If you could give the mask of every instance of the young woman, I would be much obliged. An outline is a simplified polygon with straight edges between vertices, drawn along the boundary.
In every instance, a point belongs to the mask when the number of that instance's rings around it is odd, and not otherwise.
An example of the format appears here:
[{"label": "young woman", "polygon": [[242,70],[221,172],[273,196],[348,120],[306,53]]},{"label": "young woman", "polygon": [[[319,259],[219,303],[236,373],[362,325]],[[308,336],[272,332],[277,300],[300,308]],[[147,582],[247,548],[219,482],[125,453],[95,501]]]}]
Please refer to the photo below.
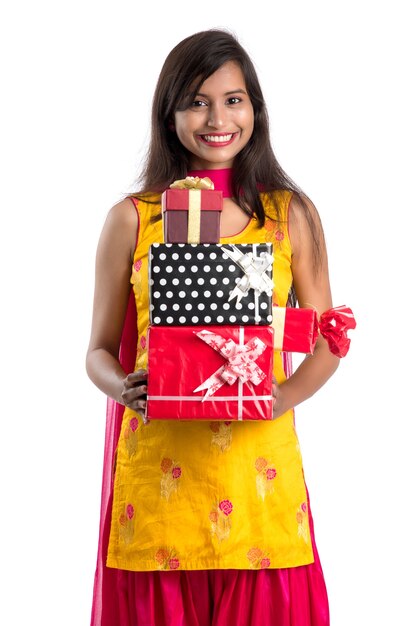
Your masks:
[{"label": "young woman", "polygon": [[[224,193],[221,227],[221,243],[272,242],[274,251],[274,303],[284,307],[296,297],[300,307],[315,307],[319,314],[332,307],[324,238],[317,210],[278,165],[270,144],[267,111],[251,59],[233,36],[220,30],[208,30],[189,37],[172,49],[161,71],[153,100],[151,141],[138,192],[110,209],[98,246],[92,330],[86,365],[91,380],[109,397],[100,541],[92,619],[92,625],[253,626],[326,626],[329,622],[327,594],[314,539],[312,520],[292,409],[315,393],[335,371],[339,362],[321,337],[313,353],[292,373],[285,355],[274,354],[274,420],[241,422],[148,421],[143,417],[146,405],[148,300],[147,260],[149,245],[163,241],[160,195],[174,180],[190,175],[209,176]],[[138,334],[132,353],[132,321]],[[133,310],[130,305],[131,291],[136,302]]]}]

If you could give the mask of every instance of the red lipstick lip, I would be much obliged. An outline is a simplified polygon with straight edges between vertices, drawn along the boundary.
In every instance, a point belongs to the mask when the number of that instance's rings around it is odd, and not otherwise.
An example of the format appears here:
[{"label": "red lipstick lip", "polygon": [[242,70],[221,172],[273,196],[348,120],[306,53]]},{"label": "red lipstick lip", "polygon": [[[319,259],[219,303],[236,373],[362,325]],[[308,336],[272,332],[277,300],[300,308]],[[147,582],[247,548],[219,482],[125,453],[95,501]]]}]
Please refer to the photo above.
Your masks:
[{"label": "red lipstick lip", "polygon": [[[238,132],[230,133],[225,132],[223,133],[212,133],[198,134],[197,137],[204,145],[212,147],[224,147],[229,145],[234,141],[236,136],[238,135]],[[219,142],[209,142],[204,139],[204,136],[217,136],[215,137],[227,135],[232,133],[232,137],[229,141]]]}]

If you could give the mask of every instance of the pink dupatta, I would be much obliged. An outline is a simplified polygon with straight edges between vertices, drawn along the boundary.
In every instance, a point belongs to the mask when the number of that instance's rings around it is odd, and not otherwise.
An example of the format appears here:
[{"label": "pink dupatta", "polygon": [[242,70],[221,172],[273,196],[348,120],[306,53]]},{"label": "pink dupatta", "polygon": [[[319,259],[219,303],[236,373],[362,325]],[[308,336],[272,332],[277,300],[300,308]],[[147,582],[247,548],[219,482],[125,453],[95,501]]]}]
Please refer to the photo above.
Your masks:
[{"label": "pink dupatta", "polygon": [[[102,615],[108,621],[109,625],[117,624],[119,619],[119,608],[117,579],[119,575],[119,570],[106,567],[107,548],[109,540],[113,493],[114,461],[121,428],[122,419],[125,407],[108,397],[107,404],[105,439],[102,484],[100,522],[97,562],[94,582],[93,601],[91,619],[91,626],[103,626]],[[121,339],[119,356],[122,367],[128,373],[134,371],[137,345],[136,307],[133,290],[130,295]],[[104,611],[104,603],[106,603],[106,608]]]}]

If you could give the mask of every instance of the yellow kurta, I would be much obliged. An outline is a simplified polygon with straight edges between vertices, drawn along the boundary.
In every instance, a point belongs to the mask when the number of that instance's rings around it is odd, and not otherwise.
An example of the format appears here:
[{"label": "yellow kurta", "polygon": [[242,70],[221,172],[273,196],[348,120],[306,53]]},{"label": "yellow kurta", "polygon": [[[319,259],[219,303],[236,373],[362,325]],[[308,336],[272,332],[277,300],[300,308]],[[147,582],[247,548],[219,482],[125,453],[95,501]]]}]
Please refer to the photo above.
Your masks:
[{"label": "yellow kurta", "polygon": [[[145,427],[134,411],[125,409],[117,452],[112,519],[107,566],[136,571],[187,569],[248,569],[293,567],[314,562],[309,529],[307,496],[298,441],[294,426],[293,410],[272,421],[225,422],[193,421],[152,421]],[[138,325],[138,348],[136,368],[147,368],[146,338],[148,323],[148,251],[150,244],[163,242],[162,222],[151,223],[151,215],[158,214],[159,206],[139,201],[137,207],[139,215],[139,234],[132,270],[132,282],[136,301]],[[292,282],[290,241],[286,222],[278,223],[268,219],[261,230],[253,218],[243,231],[232,237],[221,239],[221,243],[249,243],[272,242],[274,247],[274,303],[285,307]],[[281,355],[278,351],[274,358],[274,373],[279,383],[285,379]],[[278,192],[283,215],[287,216],[291,193]],[[264,197],[265,209],[269,205]]]}]

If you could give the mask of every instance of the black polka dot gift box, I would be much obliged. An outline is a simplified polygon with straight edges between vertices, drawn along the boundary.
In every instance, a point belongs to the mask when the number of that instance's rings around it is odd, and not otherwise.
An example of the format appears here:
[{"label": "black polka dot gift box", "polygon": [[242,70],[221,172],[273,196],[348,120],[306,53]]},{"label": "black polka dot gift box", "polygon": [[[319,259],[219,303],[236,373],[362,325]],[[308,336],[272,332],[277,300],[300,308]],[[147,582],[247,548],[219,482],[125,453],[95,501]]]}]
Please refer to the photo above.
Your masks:
[{"label": "black polka dot gift box", "polygon": [[272,321],[272,291],[273,287],[272,272],[273,265],[272,244],[268,243],[244,244],[165,244],[151,244],[149,251],[150,317],[150,323],[155,326],[222,325],[270,325]]}]

